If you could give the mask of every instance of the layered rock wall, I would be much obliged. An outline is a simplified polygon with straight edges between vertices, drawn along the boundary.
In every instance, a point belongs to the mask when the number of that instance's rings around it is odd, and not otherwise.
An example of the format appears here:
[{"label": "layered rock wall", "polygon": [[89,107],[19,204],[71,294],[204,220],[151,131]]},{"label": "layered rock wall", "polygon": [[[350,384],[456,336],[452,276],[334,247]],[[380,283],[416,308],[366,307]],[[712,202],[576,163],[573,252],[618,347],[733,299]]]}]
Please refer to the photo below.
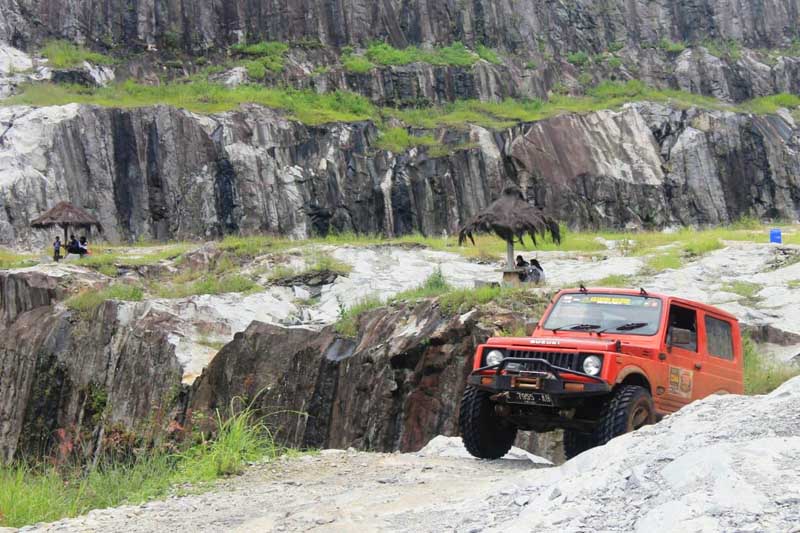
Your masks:
[{"label": "layered rock wall", "polygon": [[392,235],[420,232],[430,235],[453,234],[466,219],[491,202],[509,181],[523,185],[531,198],[573,227],[661,227],[676,224],[722,224],[746,215],[797,219],[800,202],[800,144],[797,125],[789,114],[768,116],[676,109],[656,104],[633,104],[620,111],[602,111],[585,115],[569,114],[495,133],[475,126],[468,131],[438,131],[439,138],[454,145],[469,145],[446,156],[431,157],[424,148],[395,154],[375,147],[379,131],[370,123],[306,126],[285,119],[278,113],[253,105],[220,115],[203,116],[163,106],[127,110],[72,105],[48,108],[0,107],[0,122],[9,124],[0,151],[3,178],[0,187],[4,209],[0,213],[0,244],[31,246],[45,244],[53,235],[31,230],[27,222],[61,199],[89,209],[100,218],[107,241],[203,238],[238,232],[257,232],[302,237],[334,231]]}]

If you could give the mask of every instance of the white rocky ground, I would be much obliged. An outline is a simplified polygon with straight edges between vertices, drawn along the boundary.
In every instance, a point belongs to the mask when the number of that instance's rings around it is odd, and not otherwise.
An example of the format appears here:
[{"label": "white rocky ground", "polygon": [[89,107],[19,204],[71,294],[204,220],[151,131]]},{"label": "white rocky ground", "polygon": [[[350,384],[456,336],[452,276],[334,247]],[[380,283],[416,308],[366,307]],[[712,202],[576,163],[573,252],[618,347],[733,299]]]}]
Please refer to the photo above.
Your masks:
[{"label": "white rocky ground", "polygon": [[[177,299],[159,299],[128,305],[131,320],[140,320],[146,313],[161,312],[170,316],[171,339],[184,370],[184,380],[190,384],[214,356],[219,346],[230,341],[235,333],[243,330],[254,320],[292,326],[320,326],[337,321],[343,308],[348,308],[370,296],[385,300],[405,290],[418,286],[439,267],[449,283],[459,287],[471,287],[477,282],[491,282],[500,280],[500,262],[490,265],[474,263],[457,254],[414,248],[376,246],[378,247],[321,247],[339,260],[352,266],[352,272],[323,287],[318,298],[312,300],[304,287],[269,287],[263,292],[244,296],[237,294],[208,295]],[[625,256],[612,249],[603,254],[583,254],[564,252],[541,252],[537,255],[547,272],[546,292],[583,283],[590,286],[611,275],[635,276],[635,282],[649,290],[677,295],[717,305],[733,313],[747,325],[769,325],[786,332],[800,334],[800,325],[792,318],[800,314],[800,284],[789,284],[800,279],[800,262],[791,262],[800,259],[800,247],[745,243],[729,243],[728,247],[715,251],[676,270],[669,270],[654,276],[640,276],[647,257]],[[762,287],[754,301],[724,290],[725,285],[736,281],[756,283]],[[766,349],[785,361],[800,354],[800,345],[770,346]],[[33,267],[51,273],[63,271],[73,276],[76,266],[44,265]],[[315,254],[299,254],[288,256],[292,267],[302,269],[306,259]]]},{"label": "white rocky ground", "polygon": [[479,461],[464,455],[455,439],[437,438],[419,454],[375,454],[329,450],[318,455],[278,461],[256,466],[242,477],[220,483],[213,492],[145,504],[90,512],[87,516],[22,529],[26,531],[71,532],[244,531],[417,532],[423,531],[652,532],[800,532],[800,418],[800,378],[795,378],[770,395],[761,397],[717,396],[696,403],[656,424],[581,455],[559,467],[550,467],[520,451],[498,462]]}]

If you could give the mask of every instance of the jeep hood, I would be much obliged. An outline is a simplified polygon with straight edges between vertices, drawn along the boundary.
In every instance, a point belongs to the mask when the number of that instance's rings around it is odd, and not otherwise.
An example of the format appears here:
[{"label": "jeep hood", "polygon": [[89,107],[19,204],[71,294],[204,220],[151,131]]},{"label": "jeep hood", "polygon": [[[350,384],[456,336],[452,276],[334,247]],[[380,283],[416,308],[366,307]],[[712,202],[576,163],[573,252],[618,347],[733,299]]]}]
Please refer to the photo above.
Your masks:
[{"label": "jeep hood", "polygon": [[606,339],[572,338],[568,336],[561,336],[557,337],[525,337],[521,338],[505,337],[495,337],[488,339],[486,345],[514,349],[545,349],[550,348],[562,350],[591,351],[616,351],[616,340]]}]

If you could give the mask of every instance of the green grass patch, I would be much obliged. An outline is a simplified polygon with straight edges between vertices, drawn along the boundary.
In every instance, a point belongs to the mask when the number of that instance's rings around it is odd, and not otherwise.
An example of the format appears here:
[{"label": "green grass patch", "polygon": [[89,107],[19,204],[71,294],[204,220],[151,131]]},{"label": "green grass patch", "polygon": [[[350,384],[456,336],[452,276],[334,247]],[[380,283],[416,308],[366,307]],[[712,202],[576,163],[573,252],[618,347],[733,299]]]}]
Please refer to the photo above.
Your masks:
[{"label": "green grass patch", "polygon": [[747,102],[741,106],[743,110],[758,114],[774,114],[781,108],[787,108],[789,109],[800,108],[800,96],[786,93],[778,94],[756,98]]},{"label": "green grass patch", "polygon": [[231,275],[223,276],[213,274],[202,274],[199,278],[183,280],[179,278],[170,282],[162,282],[151,284],[149,291],[157,297],[170,299],[185,298],[198,295],[213,295],[234,293],[249,294],[261,291],[261,287],[254,281],[246,276],[238,275]]},{"label": "green grass patch", "polygon": [[100,65],[111,65],[115,63],[114,59],[103,54],[91,51],[85,48],[63,40],[52,40],[46,42],[41,51],[41,55],[47,59],[50,67],[58,69],[65,69],[80,66],[85,62]]},{"label": "green grass patch", "polygon": [[667,38],[663,38],[659,43],[659,47],[667,53],[676,55],[682,53],[686,48],[685,43],[681,42],[674,42]]},{"label": "green grass patch", "polygon": [[235,45],[230,49],[234,52],[242,56],[252,58],[241,63],[247,70],[249,77],[257,79],[263,78],[267,72],[280,72],[284,70],[285,64],[285,57],[290,47],[284,43],[278,42],[260,42],[253,44],[243,44]]},{"label": "green grass patch", "polygon": [[129,80],[109,87],[91,89],[86,87],[66,85],[38,84],[29,86],[19,96],[3,101],[3,105],[63,105],[71,102],[122,108],[128,108],[158,105],[169,105],[201,113],[218,113],[233,109],[244,103],[253,103],[285,111],[294,118],[306,124],[320,124],[334,122],[354,122],[366,120],[379,120],[378,111],[368,99],[354,93],[340,91],[323,94],[305,90],[277,89],[250,84],[232,88],[206,81],[197,81],[190,83],[167,83],[157,86],[142,85]]},{"label": "green grass patch", "polygon": [[375,64],[366,58],[362,56],[351,54],[346,54],[342,56],[341,61],[344,68],[347,72],[362,74],[366,73],[375,68]]},{"label": "green grass patch", "polygon": [[587,53],[582,51],[578,51],[570,54],[567,57],[567,61],[572,64],[580,68],[590,62],[590,57]]},{"label": "green grass patch", "polygon": [[480,58],[492,64],[499,65],[503,63],[496,51],[481,44],[476,47],[476,52]]},{"label": "green grass patch", "polygon": [[5,248],[0,248],[0,269],[8,269],[23,268],[35,265],[38,262],[34,256],[27,254],[20,254]]},{"label": "green grass patch", "polygon": [[101,461],[97,467],[54,467],[47,463],[36,465],[19,464],[0,466],[0,526],[19,527],[39,522],[50,522],[63,518],[81,515],[93,509],[114,507],[125,504],[137,505],[150,500],[168,495],[176,487],[192,482],[194,491],[210,488],[209,482],[221,477],[240,474],[249,462],[265,459],[273,459],[287,451],[278,446],[263,419],[252,408],[247,407],[224,419],[218,412],[215,439],[206,438],[179,453],[169,453],[162,451],[147,451],[129,461]]},{"label": "green grass patch", "polygon": [[788,380],[800,375],[800,368],[773,360],[761,354],[758,345],[747,336],[743,336],[744,368],[744,377],[745,393],[750,395],[765,394],[771,392]]},{"label": "green grass patch", "polygon": [[144,294],[143,290],[140,286],[125,284],[115,284],[100,290],[86,290],[75,295],[66,300],[65,305],[69,308],[84,313],[90,313],[105,302],[109,300],[131,301],[135,302],[142,301]]},{"label": "green grass patch", "polygon": [[688,254],[692,256],[701,256],[713,251],[724,248],[724,245],[716,235],[712,233],[695,233],[695,237],[694,237],[683,245],[683,250]]},{"label": "green grass patch", "polygon": [[147,242],[136,246],[90,246],[92,254],[81,258],[77,264],[97,270],[105,275],[116,276],[117,266],[133,267],[154,265],[164,261],[177,259],[191,249],[192,245],[188,243],[178,243],[167,245],[154,245]]},{"label": "green grass patch", "polygon": [[591,286],[605,288],[630,288],[634,278],[632,276],[620,275],[616,274],[614,275],[610,275],[591,283]]},{"label": "green grass patch", "polygon": [[787,284],[788,288],[793,289],[800,289],[800,280],[789,280]]},{"label": "green grass patch", "polygon": [[479,54],[469,50],[459,41],[448,46],[425,50],[415,46],[411,46],[403,49],[397,49],[387,43],[373,43],[367,48],[366,55],[367,59],[374,64],[399,66],[419,62],[437,65],[459,66],[466,67],[474,65],[479,59]]},{"label": "green grass patch", "polygon": [[743,298],[746,302],[751,303],[759,301],[761,299],[756,295],[763,289],[763,285],[755,283],[742,281],[735,281],[733,282],[722,284],[721,290],[735,294]]},{"label": "green grass patch", "polygon": [[650,269],[656,272],[661,272],[670,269],[680,269],[683,263],[680,253],[676,251],[671,251],[663,253],[648,258],[645,265]]},{"label": "green grass patch", "polygon": [[436,146],[440,144],[430,135],[417,136],[409,133],[407,129],[403,128],[391,128],[381,132],[381,134],[376,144],[378,148],[397,153],[404,152],[413,147],[420,146]]},{"label": "green grass patch", "polygon": [[399,301],[415,301],[421,299],[439,296],[453,290],[453,288],[446,280],[442,272],[441,268],[437,268],[420,286],[400,293],[395,296],[394,300]]},{"label": "green grass patch", "polygon": [[367,312],[385,305],[385,303],[379,299],[374,297],[368,297],[358,302],[348,309],[341,309],[339,319],[334,326],[335,330],[340,334],[347,337],[356,337],[358,333],[359,318]]},{"label": "green grass patch", "polygon": [[725,58],[737,61],[741,58],[742,44],[733,39],[716,39],[714,40],[703,41],[702,46],[706,48],[711,54],[719,58]]}]

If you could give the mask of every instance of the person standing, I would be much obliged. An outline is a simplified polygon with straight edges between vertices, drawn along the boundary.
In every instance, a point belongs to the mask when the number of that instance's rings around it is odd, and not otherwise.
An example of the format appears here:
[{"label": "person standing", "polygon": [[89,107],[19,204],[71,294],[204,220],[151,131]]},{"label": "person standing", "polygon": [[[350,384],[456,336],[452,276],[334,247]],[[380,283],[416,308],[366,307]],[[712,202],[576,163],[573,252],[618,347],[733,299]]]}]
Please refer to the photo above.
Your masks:
[{"label": "person standing", "polygon": [[53,258],[55,262],[59,262],[61,258],[61,250],[62,244],[58,235],[53,243]]}]

